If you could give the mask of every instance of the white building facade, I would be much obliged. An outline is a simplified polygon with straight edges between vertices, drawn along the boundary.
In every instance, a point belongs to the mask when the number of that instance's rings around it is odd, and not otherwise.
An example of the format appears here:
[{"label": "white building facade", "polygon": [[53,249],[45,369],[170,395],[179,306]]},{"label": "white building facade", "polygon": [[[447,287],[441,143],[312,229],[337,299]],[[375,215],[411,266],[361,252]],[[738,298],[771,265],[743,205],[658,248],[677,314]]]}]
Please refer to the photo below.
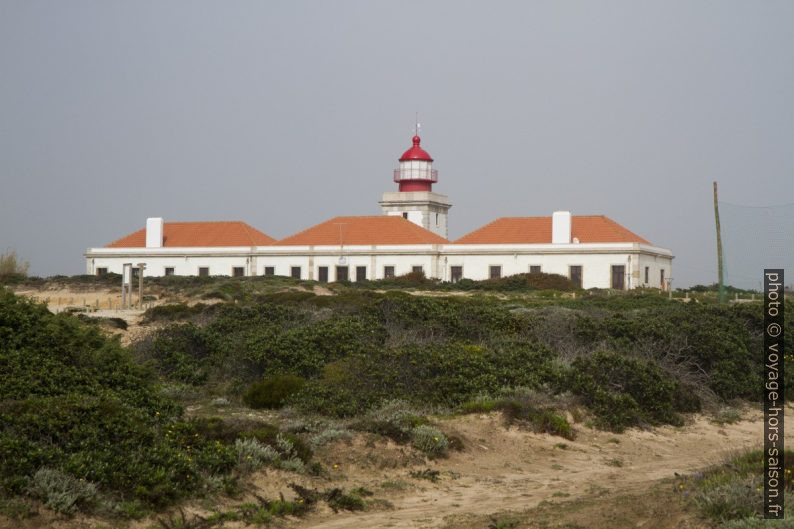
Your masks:
[{"label": "white building facade", "polygon": [[535,272],[559,274],[569,278],[583,288],[633,289],[639,287],[669,289],[672,273],[672,251],[656,246],[605,216],[572,216],[568,211],[559,211],[544,217],[514,217],[500,218],[454,241],[447,240],[449,201],[446,196],[432,192],[432,186],[437,180],[431,157],[421,149],[418,136],[413,138],[413,147],[404,153],[393,178],[400,186],[398,192],[385,192],[380,203],[382,216],[336,217],[278,241],[242,222],[223,222],[169,223],[160,218],[147,219],[146,227],[103,247],[90,248],[85,252],[87,274],[122,273],[124,263],[143,269],[144,275],[251,276],[276,275],[323,282],[377,280],[421,271],[428,277],[444,281],[481,280]]}]

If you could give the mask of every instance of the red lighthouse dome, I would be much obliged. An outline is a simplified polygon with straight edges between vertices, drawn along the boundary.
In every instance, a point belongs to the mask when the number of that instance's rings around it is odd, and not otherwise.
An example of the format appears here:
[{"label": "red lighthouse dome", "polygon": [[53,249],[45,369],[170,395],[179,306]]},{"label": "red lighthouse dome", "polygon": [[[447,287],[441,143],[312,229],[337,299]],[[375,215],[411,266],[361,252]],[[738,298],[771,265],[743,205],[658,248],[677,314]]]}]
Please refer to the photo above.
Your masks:
[{"label": "red lighthouse dome", "polygon": [[432,168],[433,158],[420,146],[421,138],[416,134],[412,139],[413,144],[412,147],[405,151],[399,159],[399,169],[394,170],[394,181],[399,184],[399,191],[403,192],[416,191],[432,191],[432,184],[437,181],[437,171]]},{"label": "red lighthouse dome", "polygon": [[420,147],[421,138],[417,135],[412,138],[413,146],[404,152],[399,161],[417,160],[431,162],[433,161],[432,157],[425,150]]}]

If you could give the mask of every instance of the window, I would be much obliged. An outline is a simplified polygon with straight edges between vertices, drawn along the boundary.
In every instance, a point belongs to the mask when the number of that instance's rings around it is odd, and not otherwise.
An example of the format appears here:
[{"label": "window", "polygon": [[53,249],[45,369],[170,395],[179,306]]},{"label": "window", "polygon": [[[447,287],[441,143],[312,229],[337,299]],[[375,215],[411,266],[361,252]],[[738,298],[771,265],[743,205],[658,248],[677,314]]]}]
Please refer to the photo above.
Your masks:
[{"label": "window", "polygon": [[541,273],[541,266],[539,265],[530,265],[529,270],[530,273],[532,274],[536,274]]},{"label": "window", "polygon": [[573,284],[577,286],[578,288],[582,288],[582,280],[583,270],[581,265],[570,265],[569,268],[569,278]]},{"label": "window", "polygon": [[497,279],[501,278],[502,267],[499,265],[491,265],[489,268],[489,278],[492,279]]},{"label": "window", "polygon": [[394,278],[395,276],[395,267],[393,266],[384,266],[384,278]]},{"label": "window", "polygon": [[611,265],[611,288],[618,290],[625,290],[625,265]]},{"label": "window", "polygon": [[649,282],[649,266],[646,266],[644,269],[644,283],[647,285]]},{"label": "window", "polygon": [[439,214],[437,213],[435,213],[435,224],[437,228],[439,225]]},{"label": "window", "polygon": [[412,273],[416,274],[420,274],[424,275],[424,271],[422,266],[412,266]]},{"label": "window", "polygon": [[290,272],[291,277],[295,279],[301,279],[301,267],[297,266],[292,266]]},{"label": "window", "polygon": [[336,266],[336,281],[349,281],[349,270],[347,266]]},{"label": "window", "polygon": [[165,268],[164,272],[165,276],[173,276],[175,273],[175,268],[173,267],[165,267]]},{"label": "window", "polygon": [[264,275],[267,276],[274,276],[275,274],[275,267],[271,266],[268,266],[264,267]]},{"label": "window", "polygon": [[106,267],[100,267],[96,269],[96,275],[100,276],[105,275],[108,273],[108,268]]},{"label": "window", "polygon": [[232,276],[235,277],[242,277],[245,275],[245,271],[244,267],[233,267],[232,270]]},{"label": "window", "polygon": [[209,277],[209,267],[199,267],[198,269],[198,273],[199,277]]},{"label": "window", "polygon": [[408,219],[408,212],[403,212],[402,215],[404,219]]},{"label": "window", "polygon": [[327,283],[328,281],[328,267],[326,266],[322,266],[318,268],[318,281],[320,282]]},{"label": "window", "polygon": [[450,266],[450,277],[452,282],[460,281],[463,277],[463,266]]},{"label": "window", "polygon": [[366,272],[367,270],[365,266],[357,266],[356,269],[356,281],[365,281],[367,278],[367,274]]},{"label": "window", "polygon": [[665,271],[666,270],[662,269],[660,271],[660,287],[663,291],[666,287],[665,280]]}]

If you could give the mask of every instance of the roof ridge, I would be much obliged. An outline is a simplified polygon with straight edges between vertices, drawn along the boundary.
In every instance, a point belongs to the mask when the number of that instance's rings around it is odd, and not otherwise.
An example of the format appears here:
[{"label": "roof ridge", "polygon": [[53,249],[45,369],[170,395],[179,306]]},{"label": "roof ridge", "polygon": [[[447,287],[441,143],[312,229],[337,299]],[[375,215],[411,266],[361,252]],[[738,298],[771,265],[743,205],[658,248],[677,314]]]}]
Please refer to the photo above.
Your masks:
[{"label": "roof ridge", "polygon": [[[399,215],[362,215],[342,216],[338,215],[313,225],[276,241],[273,245],[353,245],[424,244],[441,244],[451,242],[446,238]],[[352,231],[345,231],[340,241],[329,242],[332,238],[326,233],[330,225],[350,223]],[[345,240],[354,241],[368,240],[376,242],[345,242]],[[321,240],[324,242],[310,242],[313,240]]]}]

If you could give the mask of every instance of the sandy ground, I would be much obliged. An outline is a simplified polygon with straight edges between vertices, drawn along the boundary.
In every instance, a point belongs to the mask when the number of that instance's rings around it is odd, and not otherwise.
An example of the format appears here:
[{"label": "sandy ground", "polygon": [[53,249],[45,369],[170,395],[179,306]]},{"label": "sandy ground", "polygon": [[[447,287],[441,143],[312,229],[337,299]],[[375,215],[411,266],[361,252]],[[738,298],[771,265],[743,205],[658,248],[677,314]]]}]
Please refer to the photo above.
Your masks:
[{"label": "sandy ground", "polygon": [[[719,426],[700,416],[682,428],[664,427],[643,431],[635,429],[620,435],[597,431],[579,426],[577,439],[573,441],[503,427],[499,415],[470,416],[442,422],[446,430],[458,431],[466,444],[466,450],[416,468],[430,467],[441,472],[441,480],[437,483],[409,478],[406,469],[371,472],[344,458],[355,459],[351,452],[339,451],[340,465],[346,486],[362,485],[376,492],[375,497],[388,500],[393,507],[387,510],[359,513],[321,513],[310,516],[295,526],[310,528],[430,528],[446,526],[454,518],[532,508],[544,501],[569,501],[574,498],[618,492],[635,493],[649,489],[661,480],[688,473],[719,463],[732,453],[760,446],[762,437],[760,412],[747,410],[747,419],[735,424]],[[382,484],[398,480],[408,483],[410,488],[401,492],[386,492]]]},{"label": "sandy ground", "polygon": [[[465,449],[440,460],[428,461],[411,449],[366,434],[328,446],[315,453],[330,475],[320,478],[270,469],[255,473],[247,479],[241,497],[212,500],[194,500],[183,507],[187,513],[208,516],[214,509],[227,510],[258,497],[295,497],[288,485],[294,483],[317,489],[364,487],[374,493],[367,511],[334,513],[323,504],[305,518],[280,519],[275,527],[293,528],[427,529],[552,528],[575,528],[620,529],[634,527],[665,529],[705,527],[688,513],[681,499],[666,489],[673,487],[667,480],[677,474],[688,474],[725,461],[727,457],[761,445],[762,436],[761,411],[746,408],[742,422],[720,426],[701,416],[693,416],[688,424],[680,428],[664,427],[614,434],[576,425],[576,441],[504,427],[500,413],[436,419],[446,432],[462,437]],[[131,522],[100,520],[83,517],[67,519],[43,512],[27,520],[8,520],[0,516],[0,529],[50,527],[61,529],[92,529],[111,527],[146,529],[153,527],[153,518]],[[410,475],[427,468],[440,472],[436,483]],[[493,520],[517,513],[521,522],[514,525],[495,526]],[[562,511],[577,523],[558,524]],[[241,522],[226,522],[225,529],[247,527]]]}]

